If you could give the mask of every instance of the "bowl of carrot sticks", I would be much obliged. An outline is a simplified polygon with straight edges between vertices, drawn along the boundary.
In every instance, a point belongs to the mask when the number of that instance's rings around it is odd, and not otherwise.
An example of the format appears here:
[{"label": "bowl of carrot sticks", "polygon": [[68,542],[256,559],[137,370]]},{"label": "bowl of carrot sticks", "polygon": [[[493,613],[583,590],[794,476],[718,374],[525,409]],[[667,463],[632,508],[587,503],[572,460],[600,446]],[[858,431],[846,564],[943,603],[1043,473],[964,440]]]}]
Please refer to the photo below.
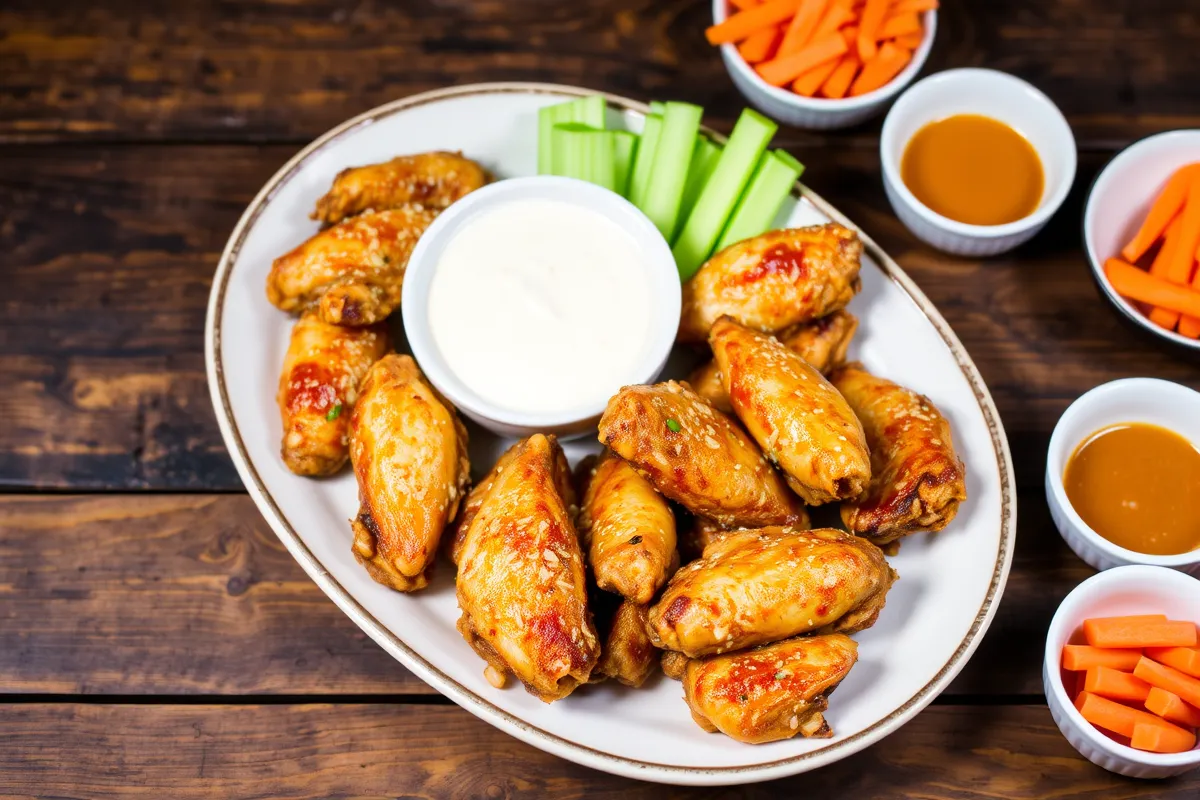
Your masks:
[{"label": "bowl of carrot sticks", "polygon": [[1200,353],[1200,130],[1177,130],[1143,138],[1117,155],[1098,176],[1088,198],[1084,216],[1085,243],[1096,281],[1113,305],[1138,326],[1167,341]]},{"label": "bowl of carrot sticks", "polygon": [[714,23],[705,33],[710,44],[720,47],[722,58],[734,84],[750,103],[763,112],[787,124],[806,128],[827,129],[851,126],[875,115],[918,74],[929,54],[936,32],[938,0],[713,0]]},{"label": "bowl of carrot sticks", "polygon": [[1200,765],[1197,731],[1200,726],[1200,581],[1170,568],[1137,565],[1120,567],[1099,573],[1080,584],[1065,598],[1051,622],[1047,638],[1043,670],[1045,693],[1053,718],[1065,737],[1085,758],[1110,771],[1136,778],[1161,778],[1183,773]]}]

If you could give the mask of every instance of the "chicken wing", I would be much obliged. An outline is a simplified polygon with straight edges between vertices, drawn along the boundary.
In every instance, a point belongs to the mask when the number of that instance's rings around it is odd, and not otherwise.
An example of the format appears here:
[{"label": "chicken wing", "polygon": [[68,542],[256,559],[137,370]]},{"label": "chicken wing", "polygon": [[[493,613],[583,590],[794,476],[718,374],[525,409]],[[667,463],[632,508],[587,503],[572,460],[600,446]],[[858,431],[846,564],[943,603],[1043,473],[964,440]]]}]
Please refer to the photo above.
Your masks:
[{"label": "chicken wing", "polygon": [[602,589],[617,593],[640,604],[648,604],[678,564],[675,521],[668,503],[631,465],[608,450],[585,471],[578,527],[596,583]]},{"label": "chicken wing", "polygon": [[719,540],[733,531],[722,526],[713,520],[693,514],[689,524],[681,529],[679,540],[679,550],[681,563],[687,563],[701,557],[705,549],[715,541]]},{"label": "chicken wing", "polygon": [[862,426],[843,397],[813,366],[773,337],[749,329],[724,316],[711,328],[710,343],[737,416],[772,461],[783,469],[790,487],[807,502],[814,505],[860,496],[870,479],[871,460]]},{"label": "chicken wing", "polygon": [[375,581],[401,591],[415,591],[426,586],[440,536],[460,504],[468,478],[467,433],[453,408],[428,385],[412,357],[392,354],[380,360],[369,370],[351,418],[351,458],[359,489],[360,511],[352,526],[354,534],[353,553]]},{"label": "chicken wing", "polygon": [[828,707],[828,696],[846,676],[857,660],[857,644],[846,635],[833,634],[821,636],[800,637],[742,652],[688,661],[683,668],[682,679],[686,701],[697,724],[707,732],[719,731],[740,742],[758,744],[790,738],[798,734],[807,737],[828,738],[834,734],[822,714]]},{"label": "chicken wing", "polygon": [[457,597],[462,614],[457,627],[467,641],[488,664],[484,674],[494,686],[502,687],[511,671],[533,695],[547,703],[560,699],[588,680],[599,656],[599,642],[587,605],[584,564],[577,535],[556,484],[557,441],[539,433],[521,442],[504,469],[497,475],[471,523],[459,555]]},{"label": "chicken wing", "polygon": [[856,233],[839,225],[832,224],[772,231],[730,246],[714,255],[683,287],[683,307],[678,339],[684,342],[703,342],[713,323],[722,315],[730,315],[743,324],[762,331],[773,332],[825,316],[847,305],[860,288],[859,274],[862,245]]},{"label": "chicken wing", "polygon": [[404,275],[413,247],[436,215],[436,211],[415,205],[369,213],[354,217],[320,232],[287,254],[275,260],[268,277],[267,292],[270,302],[284,311],[296,312],[317,303],[322,320],[332,324],[358,326],[382,321],[399,306]]},{"label": "chicken wing", "polygon": [[[834,368],[843,363],[850,341],[859,325],[856,317],[845,310],[840,310],[813,322],[799,324],[777,334],[779,341],[786,347],[799,355],[817,370],[826,375]],[[693,371],[688,380],[694,391],[715,407],[726,413],[732,413],[733,409],[724,385],[720,370],[714,359],[710,360]]]},{"label": "chicken wing", "polygon": [[701,558],[679,569],[649,613],[650,640],[660,648],[680,651],[692,657],[733,651],[810,632],[837,632],[850,633],[870,627],[883,607],[887,593],[896,577],[878,547],[863,539],[831,528],[805,531],[776,527],[730,533],[708,547]]},{"label": "chicken wing", "polygon": [[281,375],[277,397],[283,423],[282,458],[292,473],[310,476],[329,475],[339,471],[349,458],[349,433],[350,413],[357,399],[361,381],[373,363],[390,351],[390,338],[385,325],[375,325],[354,329],[331,325],[321,321],[315,313],[306,313],[294,324]]},{"label": "chicken wing", "polygon": [[600,629],[604,642],[593,677],[610,677],[627,686],[640,687],[652,673],[659,660],[660,652],[650,641],[646,631],[647,605],[609,595],[603,601],[619,603],[610,613]]},{"label": "chicken wing", "polygon": [[326,224],[336,224],[347,218],[369,210],[381,211],[415,203],[432,209],[443,209],[488,182],[488,175],[480,165],[456,152],[430,152],[393,158],[387,162],[346,169],[338,174],[327,194],[320,198],[311,217]]},{"label": "chicken wing", "polygon": [[804,506],[790,491],[750,438],[731,419],[712,408],[686,386],[673,381],[654,385],[625,387],[610,400],[599,424],[599,440],[630,463],[662,493],[695,513],[712,518],[727,527],[784,524],[806,527],[809,521]]},{"label": "chicken wing", "polygon": [[949,423],[929,399],[890,381],[872,375],[859,364],[850,364],[836,371],[831,378],[863,424],[871,454],[873,476],[865,494],[841,505],[841,516],[848,530],[882,545],[914,532],[941,530],[954,518],[960,505],[966,498],[965,467],[954,451]]}]

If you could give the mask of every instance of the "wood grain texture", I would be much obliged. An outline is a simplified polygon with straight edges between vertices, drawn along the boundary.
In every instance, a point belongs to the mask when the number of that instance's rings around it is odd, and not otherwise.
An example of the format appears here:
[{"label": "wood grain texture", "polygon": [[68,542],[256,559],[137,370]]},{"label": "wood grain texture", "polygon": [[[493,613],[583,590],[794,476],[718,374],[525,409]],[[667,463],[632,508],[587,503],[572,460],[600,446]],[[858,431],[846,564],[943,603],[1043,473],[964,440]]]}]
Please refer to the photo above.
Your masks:
[{"label": "wood grain texture", "polygon": [[[549,0],[494,1],[420,0],[403,3],[276,2],[220,3],[122,2],[97,4],[74,0],[51,4],[28,0],[10,0],[0,12],[0,140],[134,140],[306,141],[348,117],[395,98],[448,85],[501,80],[563,82],[650,99],[683,99],[703,104],[716,117],[731,120],[744,103],[726,75],[717,51],[707,46],[702,31],[712,21],[710,0],[582,0],[566,3]],[[1135,8],[1120,0],[966,0],[945,4],[927,73],[957,66],[987,66],[1009,71],[1035,82],[1061,105],[1086,146],[1110,145],[1155,131],[1200,124],[1200,94],[1192,90],[1192,78],[1200,69],[1200,54],[1194,44],[1200,28],[1191,0],[1158,0]],[[866,145],[875,139],[877,120],[850,134]],[[796,135],[810,141],[847,140],[841,136]]]},{"label": "wood grain texture", "polygon": [[459,708],[427,705],[123,706],[66,704],[0,705],[0,794],[7,796],[197,798],[220,797],[315,798],[319,797],[532,798],[766,798],[784,796],[956,800],[974,798],[1110,800],[1191,798],[1200,792],[1200,773],[1164,781],[1137,781],[1108,773],[1077,756],[1056,728],[1046,708],[1026,706],[969,708],[950,706],[930,708],[885,741],[822,770],[774,782],[720,790],[665,787],[611,776],[555,758],[496,730]]}]

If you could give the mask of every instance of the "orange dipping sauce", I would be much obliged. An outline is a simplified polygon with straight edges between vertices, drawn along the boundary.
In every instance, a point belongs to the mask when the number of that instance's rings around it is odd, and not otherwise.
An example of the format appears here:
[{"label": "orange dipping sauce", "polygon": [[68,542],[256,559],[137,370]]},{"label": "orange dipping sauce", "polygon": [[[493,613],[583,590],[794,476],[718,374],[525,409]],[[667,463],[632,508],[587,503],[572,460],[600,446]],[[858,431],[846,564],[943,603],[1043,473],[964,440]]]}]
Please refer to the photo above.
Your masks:
[{"label": "orange dipping sauce", "polygon": [[1035,211],[1041,202],[1045,182],[1042,164],[1034,147],[1016,130],[994,119],[980,115],[964,114],[950,117],[924,125],[908,142],[901,163],[901,179],[919,201],[940,215],[962,223],[984,226],[1006,224],[1023,218]]},{"label": "orange dipping sauce", "polygon": [[1200,451],[1184,437],[1162,427],[1141,423],[1126,423],[1098,430],[1080,444],[1068,461],[1063,480],[1068,499],[1087,525],[1107,540],[1132,551],[1152,555],[1176,555],[1200,549]]}]

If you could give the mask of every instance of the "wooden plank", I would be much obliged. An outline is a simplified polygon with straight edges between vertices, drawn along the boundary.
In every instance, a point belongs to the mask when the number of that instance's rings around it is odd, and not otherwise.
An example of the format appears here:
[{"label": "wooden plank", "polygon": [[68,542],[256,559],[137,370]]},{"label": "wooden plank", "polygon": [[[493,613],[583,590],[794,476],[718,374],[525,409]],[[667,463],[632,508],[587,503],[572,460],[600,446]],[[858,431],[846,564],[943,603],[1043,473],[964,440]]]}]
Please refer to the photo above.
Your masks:
[{"label": "wooden plank", "polygon": [[[0,693],[322,695],[429,693],[433,692],[361,633],[305,575],[267,527],[246,495],[113,495],[109,496],[0,496]],[[954,696],[1039,696],[1041,653],[1046,627],[1061,598],[1092,571],[1065,549],[1039,499],[1032,491],[1021,496],[1022,523],[1009,584],[995,620],[979,651],[948,691]]]},{"label": "wooden plank", "polygon": [[[562,760],[526,745],[455,707],[420,705],[143,706],[67,704],[0,705],[0,792],[6,796],[170,797],[182,799],[216,797],[506,797],[700,798],[712,796],[712,790],[664,787],[609,775]],[[1200,791],[1200,771],[1166,781],[1138,781],[1111,774],[1079,757],[1056,728],[1046,707],[942,706],[928,709],[890,738],[828,767],[789,779],[721,790],[720,797],[975,798],[1047,799],[1188,798]]]},{"label": "wooden plank", "polygon": [[[14,0],[0,15],[0,140],[137,140],[306,141],[347,118],[395,98],[449,85],[501,80],[564,82],[650,99],[682,99],[702,103],[716,116],[730,121],[744,104],[726,74],[718,52],[706,44],[702,31],[712,21],[709,0],[663,3],[624,0],[563,3],[427,2],[347,6],[334,0],[298,4],[260,1],[236,4],[151,2],[87,3],[82,0],[51,4]],[[1033,81],[1060,103],[1084,144],[1124,142],[1153,131],[1200,125],[1200,95],[1191,89],[1200,64],[1194,44],[1197,31],[1191,0],[1162,0],[1143,13],[1118,0],[1046,3],[1041,0],[966,0],[944,5],[928,72],[962,66],[985,66],[1009,71]],[[850,135],[865,144],[876,140],[878,122]],[[807,141],[846,141],[846,135],[807,134]]]}]

